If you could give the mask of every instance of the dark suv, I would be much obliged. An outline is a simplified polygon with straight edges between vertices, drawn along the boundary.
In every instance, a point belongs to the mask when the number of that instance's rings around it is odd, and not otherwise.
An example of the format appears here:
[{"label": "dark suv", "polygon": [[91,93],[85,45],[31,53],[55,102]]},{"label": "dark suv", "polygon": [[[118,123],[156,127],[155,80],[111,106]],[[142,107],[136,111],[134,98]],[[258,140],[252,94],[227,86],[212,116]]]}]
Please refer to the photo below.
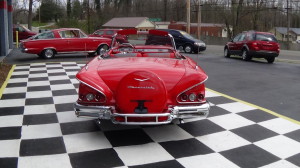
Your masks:
[{"label": "dark suv", "polygon": [[206,45],[203,41],[196,39],[187,33],[188,32],[178,30],[168,29],[159,29],[157,30],[166,31],[173,36],[176,46],[177,49],[182,51],[182,50],[187,53],[193,53],[191,52],[197,53],[201,51],[207,50],[206,49]]},{"label": "dark suv", "polygon": [[224,56],[226,57],[230,57],[230,55],[237,55],[242,56],[242,60],[248,61],[252,59],[253,57],[260,58],[264,58],[269,62],[267,63],[272,63],[275,61],[275,57],[278,57],[280,50],[280,46],[277,40],[273,34],[266,32],[248,31],[239,34],[233,38],[229,43],[228,41],[224,48]]}]

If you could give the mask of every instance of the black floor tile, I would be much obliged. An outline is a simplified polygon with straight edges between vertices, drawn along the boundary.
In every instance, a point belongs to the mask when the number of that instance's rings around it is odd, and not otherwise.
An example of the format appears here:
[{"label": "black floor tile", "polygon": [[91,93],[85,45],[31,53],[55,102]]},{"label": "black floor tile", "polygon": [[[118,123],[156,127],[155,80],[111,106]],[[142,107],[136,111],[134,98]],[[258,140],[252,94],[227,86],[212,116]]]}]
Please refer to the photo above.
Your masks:
[{"label": "black floor tile", "polygon": [[53,104],[54,102],[52,97],[46,97],[44,98],[29,98],[25,100],[25,105],[40,105],[49,104]]},{"label": "black floor tile", "polygon": [[101,150],[92,151],[77,153],[69,154],[70,160],[71,163],[73,168],[104,168],[113,167],[124,166],[124,164],[118,156],[118,154],[112,149],[105,149]]},{"label": "black floor tile", "polygon": [[18,164],[18,158],[0,158],[0,168],[17,168]]},{"label": "black floor tile", "polygon": [[3,94],[1,98],[2,100],[13,99],[24,99],[26,97],[26,93],[12,93],[8,94]]},{"label": "black floor tile", "polygon": [[21,141],[20,150],[20,156],[29,156],[44,155],[59,154],[66,153],[66,151],[63,139],[62,137],[56,137],[54,138],[35,139],[23,140]]},{"label": "black floor tile", "polygon": [[187,157],[197,155],[213,153],[214,151],[196,139],[193,138],[191,139],[177,141],[173,141],[163,142],[159,144],[169,153],[175,158]]},{"label": "black floor tile", "polygon": [[47,71],[45,70],[41,70],[39,71],[31,71],[28,73],[33,74],[38,74],[42,73],[47,74]]},{"label": "black floor tile", "polygon": [[28,74],[26,75],[13,75],[10,77],[11,79],[24,78],[28,78],[29,75]]},{"label": "black floor tile", "polygon": [[254,142],[269,138],[274,136],[278,135],[278,134],[266,128],[256,124],[254,125],[252,125],[239,128],[232,130],[231,131],[241,137],[251,142]]},{"label": "black floor tile", "polygon": [[72,82],[68,79],[66,80],[56,80],[50,81],[51,86],[52,85],[63,84],[69,84]]},{"label": "black floor tile", "polygon": [[208,120],[201,120],[197,121],[183,124],[181,124],[179,126],[192,135],[196,137],[197,136],[201,136],[205,135],[222,131],[226,130],[225,129],[214,123]]},{"label": "black floor tile", "polygon": [[64,104],[55,104],[56,112],[61,112],[70,111],[74,111],[73,103],[66,103]]},{"label": "black floor tile", "polygon": [[228,103],[231,103],[236,102],[232,100],[224,97],[223,96],[219,96],[217,97],[211,97],[207,98],[208,101],[216,105]]},{"label": "black floor tile", "polygon": [[19,87],[26,87],[27,86],[27,82],[22,82],[18,83],[8,83],[6,87],[6,88]]},{"label": "black floor tile", "polygon": [[23,125],[36,125],[43,124],[58,123],[58,121],[57,117],[55,113],[50,113],[52,114],[46,114],[30,115],[24,115],[23,120]]},{"label": "black floor tile", "polygon": [[237,165],[241,167],[250,168],[255,168],[270,164],[279,160],[281,159],[272,154],[252,144],[250,145],[249,145],[233,149],[221,152],[219,153]]},{"label": "black floor tile", "polygon": [[63,135],[74,134],[80,133],[91,132],[100,131],[100,129],[97,124],[94,120],[87,120],[89,121],[72,122],[66,123],[62,123],[60,124],[62,133]]},{"label": "black floor tile", "polygon": [[48,73],[48,76],[64,76],[68,75],[64,72],[60,72],[56,73]]},{"label": "black floor tile", "polygon": [[300,142],[300,130],[295,130],[297,131],[293,131],[289,133],[288,133],[284,135],[290,138],[299,142]]},{"label": "black floor tile", "polygon": [[47,91],[51,90],[50,86],[31,86],[33,87],[28,87],[27,90],[28,92],[39,91]]},{"label": "black floor tile", "polygon": [[24,108],[23,106],[19,106],[17,107],[6,107],[0,108],[0,116],[15,115],[22,115],[24,112]]},{"label": "black floor tile", "polygon": [[242,116],[254,122],[256,122],[256,123],[265,121],[276,118],[276,116],[270,114],[260,110],[252,110],[250,111],[249,111],[238,113],[237,114]]},{"label": "black floor tile", "polygon": [[20,139],[21,137],[21,127],[1,127],[0,130],[0,140],[5,140]]},{"label": "black floor tile", "polygon": [[72,95],[77,95],[77,93],[75,89],[67,89],[69,90],[65,89],[67,90],[58,90],[52,91],[52,95],[55,96]]},{"label": "black floor tile", "polygon": [[40,81],[47,81],[50,79],[47,77],[39,77],[35,78],[29,78],[28,80],[29,82]]},{"label": "black floor tile", "polygon": [[129,166],[129,168],[184,168],[180,163],[175,160],[169,160],[171,161],[166,161],[153,163],[141,165],[133,166]]},{"label": "black floor tile", "polygon": [[226,110],[216,106],[211,106],[210,112],[209,113],[208,118],[222,115],[230,114],[230,112]]},{"label": "black floor tile", "polygon": [[129,129],[127,130],[123,130],[109,131],[105,131],[104,133],[112,145],[114,147],[136,145],[144,144],[149,143],[154,141],[141,129]]},{"label": "black floor tile", "polygon": [[300,167],[300,153],[297,154],[286,159],[288,161]]}]

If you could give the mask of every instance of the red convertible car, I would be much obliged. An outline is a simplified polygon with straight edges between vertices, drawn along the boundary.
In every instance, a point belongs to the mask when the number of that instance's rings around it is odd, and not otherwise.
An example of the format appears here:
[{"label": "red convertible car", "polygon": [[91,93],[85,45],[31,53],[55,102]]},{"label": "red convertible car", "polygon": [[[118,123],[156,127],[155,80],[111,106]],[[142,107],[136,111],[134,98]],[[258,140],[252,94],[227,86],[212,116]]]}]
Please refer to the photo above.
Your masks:
[{"label": "red convertible car", "polygon": [[[105,53],[96,57],[80,70],[76,76],[80,83],[79,86],[78,99],[74,106],[75,112],[78,117],[89,117],[101,119],[111,120],[114,124],[139,125],[152,125],[167,124],[171,122],[175,119],[180,120],[188,118],[206,118],[209,113],[210,106],[205,97],[205,82],[208,77],[204,71],[191,59],[181,54],[176,50],[174,40],[172,36],[166,32],[157,30],[152,30],[141,32],[134,30],[121,30],[114,37],[112,43],[112,47]],[[128,37],[128,43],[120,43],[116,40],[118,35],[122,36],[125,35]],[[167,39],[155,42],[147,39],[151,36],[160,36]]]},{"label": "red convertible car", "polygon": [[36,54],[39,56],[47,59],[52,58],[57,54],[71,53],[78,52],[88,53],[90,55],[94,55],[95,53],[100,54],[102,50],[106,50],[110,47],[111,39],[106,38],[94,37],[89,37],[79,29],[73,28],[62,28],[60,29],[56,29],[38,34],[28,39],[24,40],[20,43],[20,47],[21,51],[27,53]]}]

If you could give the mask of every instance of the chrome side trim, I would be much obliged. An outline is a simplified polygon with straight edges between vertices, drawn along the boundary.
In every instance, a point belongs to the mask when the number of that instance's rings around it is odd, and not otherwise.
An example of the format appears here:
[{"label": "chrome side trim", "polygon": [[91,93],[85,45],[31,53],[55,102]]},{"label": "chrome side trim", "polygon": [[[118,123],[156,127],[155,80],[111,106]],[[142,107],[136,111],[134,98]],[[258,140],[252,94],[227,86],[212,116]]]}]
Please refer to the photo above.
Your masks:
[{"label": "chrome side trim", "polygon": [[178,101],[178,97],[183,93],[197,86],[202,84],[207,81],[208,77],[207,75],[207,78],[201,82],[197,84],[192,86],[185,90],[181,92],[177,95],[176,100],[179,104],[184,104],[191,103],[195,104],[193,103],[203,103],[203,101],[201,102],[180,102]]}]

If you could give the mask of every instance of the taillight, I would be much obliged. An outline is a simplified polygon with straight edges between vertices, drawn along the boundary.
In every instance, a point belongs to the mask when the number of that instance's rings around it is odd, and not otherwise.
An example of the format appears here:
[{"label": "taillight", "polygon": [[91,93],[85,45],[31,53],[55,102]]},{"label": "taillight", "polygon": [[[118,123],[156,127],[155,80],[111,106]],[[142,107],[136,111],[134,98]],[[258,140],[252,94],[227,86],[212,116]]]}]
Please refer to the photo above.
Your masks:
[{"label": "taillight", "polygon": [[104,103],[106,100],[106,96],[102,93],[82,83],[80,83],[79,86],[79,93],[78,102],[87,103]]},{"label": "taillight", "polygon": [[206,101],[205,98],[205,85],[203,84],[199,84],[201,85],[198,85],[185,91],[177,96],[177,101],[180,103],[201,103]]}]

